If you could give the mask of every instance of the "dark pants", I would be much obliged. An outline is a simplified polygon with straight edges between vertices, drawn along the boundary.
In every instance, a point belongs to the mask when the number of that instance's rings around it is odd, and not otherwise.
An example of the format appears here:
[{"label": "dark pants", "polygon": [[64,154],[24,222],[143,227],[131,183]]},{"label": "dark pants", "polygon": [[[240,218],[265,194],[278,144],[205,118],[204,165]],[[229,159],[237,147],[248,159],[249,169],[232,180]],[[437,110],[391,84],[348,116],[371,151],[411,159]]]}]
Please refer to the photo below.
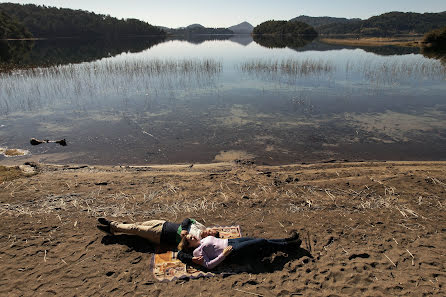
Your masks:
[{"label": "dark pants", "polygon": [[232,246],[233,250],[227,259],[230,262],[235,263],[239,263],[248,258],[253,258],[253,257],[258,259],[268,253],[274,252],[284,248],[288,246],[288,242],[284,239],[266,239],[258,238],[242,237],[244,238],[228,239],[228,245]]}]

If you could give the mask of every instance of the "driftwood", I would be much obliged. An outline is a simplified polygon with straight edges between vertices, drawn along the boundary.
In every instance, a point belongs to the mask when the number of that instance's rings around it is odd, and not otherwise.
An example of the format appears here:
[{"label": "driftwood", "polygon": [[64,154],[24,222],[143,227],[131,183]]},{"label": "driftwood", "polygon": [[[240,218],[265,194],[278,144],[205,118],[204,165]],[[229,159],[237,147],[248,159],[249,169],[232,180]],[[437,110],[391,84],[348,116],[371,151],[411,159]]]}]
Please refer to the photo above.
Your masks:
[{"label": "driftwood", "polygon": [[57,143],[61,145],[62,146],[66,146],[67,144],[66,140],[65,139],[59,140],[49,140],[45,139],[43,140],[39,140],[35,138],[31,138],[30,142],[32,146],[33,145],[37,145],[45,143]]}]

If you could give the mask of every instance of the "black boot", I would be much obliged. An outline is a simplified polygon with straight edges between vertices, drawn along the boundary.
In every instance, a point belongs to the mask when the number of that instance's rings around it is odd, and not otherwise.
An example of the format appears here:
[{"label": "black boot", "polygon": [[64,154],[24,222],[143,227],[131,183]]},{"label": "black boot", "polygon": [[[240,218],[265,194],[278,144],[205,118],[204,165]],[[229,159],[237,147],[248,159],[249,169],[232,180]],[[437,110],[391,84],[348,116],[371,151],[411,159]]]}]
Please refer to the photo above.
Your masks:
[{"label": "black boot", "polygon": [[111,221],[110,221],[105,218],[101,217],[97,219],[100,224],[108,226],[111,224]]},{"label": "black boot", "polygon": [[296,231],[292,231],[291,236],[287,238],[286,237],[286,241],[290,242],[291,241],[295,241],[299,239],[299,233]]}]

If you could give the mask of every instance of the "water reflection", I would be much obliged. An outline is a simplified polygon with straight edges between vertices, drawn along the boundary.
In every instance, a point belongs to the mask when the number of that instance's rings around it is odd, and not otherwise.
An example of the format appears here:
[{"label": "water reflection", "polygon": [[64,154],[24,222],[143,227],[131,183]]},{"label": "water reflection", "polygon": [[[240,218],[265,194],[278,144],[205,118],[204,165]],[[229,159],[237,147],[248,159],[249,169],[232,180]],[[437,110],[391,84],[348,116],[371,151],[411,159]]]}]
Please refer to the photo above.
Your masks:
[{"label": "water reflection", "polygon": [[119,97],[118,103],[135,96],[150,96],[174,98],[177,92],[196,91],[203,88],[212,87],[215,79],[223,69],[220,61],[209,59],[191,59],[171,60],[149,59],[126,59],[122,56],[121,59],[108,59],[91,63],[73,64],[40,68],[33,68],[0,74],[0,87],[3,91],[0,95],[0,114],[6,114],[16,111],[33,111],[50,105],[55,106],[59,104],[68,102],[76,106],[85,108],[95,102],[106,100],[109,105]]},{"label": "water reflection", "polygon": [[25,41],[0,41],[0,69],[7,69],[25,67],[33,67],[69,64],[70,63],[77,63],[93,61],[106,57],[111,57],[126,52],[134,53],[148,49],[164,41],[164,38],[159,37],[155,38],[148,38],[144,39],[136,38],[128,38],[116,40],[114,39],[59,39],[47,40]]},{"label": "water reflection", "polygon": [[[441,159],[446,148],[446,135],[445,68],[440,61],[413,54],[382,56],[357,48],[345,48],[313,42],[299,42],[279,48],[267,48],[251,40],[249,36],[231,37],[225,36],[224,40],[197,39],[188,41],[170,40],[144,50],[148,44],[115,49],[124,53],[94,61],[10,71],[0,74],[0,147],[29,149],[31,153],[58,157],[60,162],[117,163],[132,164],[180,162],[209,162],[237,152],[242,156],[252,156],[260,163],[308,162],[331,158],[344,159]],[[38,146],[28,148],[31,137],[42,139],[67,139],[69,145],[65,147]]]},{"label": "water reflection", "polygon": [[306,45],[311,43],[315,38],[300,38],[293,36],[287,36],[265,35],[254,35],[254,41],[260,45],[269,48],[283,48],[287,47],[291,49],[298,49],[303,47]]}]

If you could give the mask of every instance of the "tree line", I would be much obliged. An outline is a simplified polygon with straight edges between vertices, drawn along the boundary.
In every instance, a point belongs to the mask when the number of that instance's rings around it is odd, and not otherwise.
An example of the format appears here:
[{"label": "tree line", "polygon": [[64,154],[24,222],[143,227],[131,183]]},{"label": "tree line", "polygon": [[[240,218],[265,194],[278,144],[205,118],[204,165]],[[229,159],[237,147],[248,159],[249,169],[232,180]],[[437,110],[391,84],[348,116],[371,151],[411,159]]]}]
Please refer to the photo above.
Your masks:
[{"label": "tree line", "polygon": [[[18,38],[31,37],[29,33],[36,38],[71,37],[89,37],[94,38],[98,37],[115,38],[126,36],[165,35],[164,31],[145,22],[135,19],[118,19],[107,15],[97,14],[87,11],[34,5],[30,4],[23,5],[10,3],[0,3],[1,20],[4,20],[5,24],[0,23],[0,32],[8,32],[8,38]],[[18,28],[13,31],[9,30],[12,27]]]},{"label": "tree line", "polygon": [[271,20],[262,23],[254,28],[253,33],[255,35],[262,35],[267,34],[265,35],[290,36],[317,36],[318,34],[315,29],[311,26],[305,23],[297,21],[279,21]]},{"label": "tree line", "polygon": [[409,12],[389,12],[378,16],[374,16],[366,20],[362,20],[352,19],[353,20],[327,24],[317,27],[316,30],[321,34],[327,35],[332,34],[350,34],[370,36],[389,36],[403,34],[425,34],[426,32],[446,26],[446,12],[436,13],[423,13],[425,14]]},{"label": "tree line", "polygon": [[11,38],[18,39],[28,38],[32,37],[32,34],[26,29],[24,25],[20,23],[9,15],[2,11],[0,11],[0,39],[13,39]]}]

